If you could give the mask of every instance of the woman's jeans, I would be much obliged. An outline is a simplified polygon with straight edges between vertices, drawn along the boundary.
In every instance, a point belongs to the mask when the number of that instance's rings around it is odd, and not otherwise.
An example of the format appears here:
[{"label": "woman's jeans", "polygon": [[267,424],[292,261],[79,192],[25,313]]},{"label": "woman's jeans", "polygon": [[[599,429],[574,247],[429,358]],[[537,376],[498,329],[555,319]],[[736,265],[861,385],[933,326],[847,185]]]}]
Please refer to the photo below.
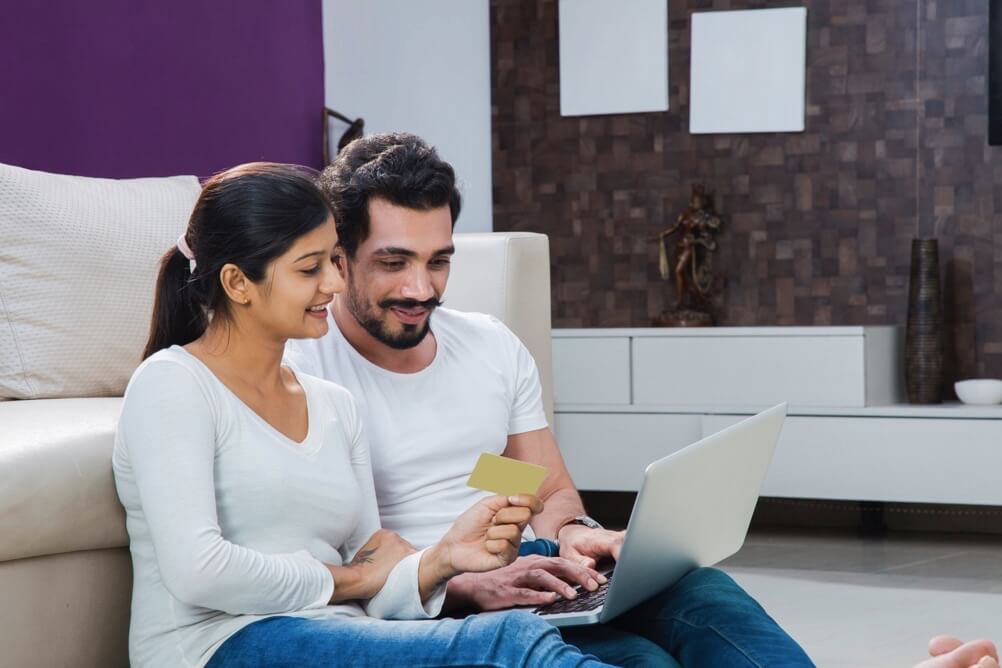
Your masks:
[{"label": "woman's jeans", "polygon": [[319,621],[285,617],[272,618],[249,625],[224,642],[207,666],[256,666],[407,665],[414,668],[437,665],[516,666],[600,666],[591,654],[612,665],[636,666],[791,667],[814,666],[804,651],[744,590],[722,571],[711,568],[696,569],[666,590],[604,625],[564,629],[564,641],[543,619],[526,612],[489,613],[458,619],[409,622],[340,619]]},{"label": "woman's jeans", "polygon": [[207,668],[233,667],[302,668],[344,666],[406,666],[410,668],[437,666],[476,666],[509,667],[530,666],[598,668],[606,665],[565,643],[557,631],[540,617],[524,611],[507,611],[499,613],[474,615],[463,619],[445,619],[414,621],[387,621],[364,618],[307,619],[283,616],[273,617],[250,624],[226,640],[208,662]]}]

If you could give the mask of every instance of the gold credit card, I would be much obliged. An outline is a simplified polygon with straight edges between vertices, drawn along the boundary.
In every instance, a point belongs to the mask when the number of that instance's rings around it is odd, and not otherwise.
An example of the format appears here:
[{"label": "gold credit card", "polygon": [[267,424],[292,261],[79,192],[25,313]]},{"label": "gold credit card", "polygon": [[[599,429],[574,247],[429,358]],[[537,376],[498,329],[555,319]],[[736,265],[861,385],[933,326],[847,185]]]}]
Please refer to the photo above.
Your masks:
[{"label": "gold credit card", "polygon": [[467,482],[467,486],[501,495],[507,496],[521,494],[536,494],[547,472],[545,467],[485,452],[480,455],[476,465]]}]

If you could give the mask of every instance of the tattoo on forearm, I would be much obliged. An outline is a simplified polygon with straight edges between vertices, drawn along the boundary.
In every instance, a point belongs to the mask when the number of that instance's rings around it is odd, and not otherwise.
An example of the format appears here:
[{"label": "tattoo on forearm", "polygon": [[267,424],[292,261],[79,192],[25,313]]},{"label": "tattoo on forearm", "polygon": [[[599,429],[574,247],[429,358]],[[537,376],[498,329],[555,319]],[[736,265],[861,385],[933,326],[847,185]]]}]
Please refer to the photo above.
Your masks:
[{"label": "tattoo on forearm", "polygon": [[372,556],[376,551],[376,547],[372,549],[359,551],[352,560],[351,564],[356,565],[366,563],[370,564],[375,562]]}]

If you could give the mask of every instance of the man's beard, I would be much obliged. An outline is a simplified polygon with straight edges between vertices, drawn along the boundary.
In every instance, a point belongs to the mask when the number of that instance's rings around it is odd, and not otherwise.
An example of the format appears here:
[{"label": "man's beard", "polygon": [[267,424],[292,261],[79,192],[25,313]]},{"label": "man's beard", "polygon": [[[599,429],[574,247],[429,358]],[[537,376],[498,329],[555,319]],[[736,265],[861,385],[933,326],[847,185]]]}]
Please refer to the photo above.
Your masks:
[{"label": "man's beard", "polygon": [[356,320],[373,338],[390,347],[399,350],[411,349],[421,343],[430,331],[430,321],[433,310],[443,303],[436,297],[423,301],[400,299],[386,299],[379,302],[377,306],[385,312],[392,307],[411,308],[422,307],[427,310],[427,315],[422,323],[418,324],[401,323],[401,331],[397,333],[391,332],[380,318],[376,309],[371,303],[365,300],[349,280],[346,292],[348,310]]}]

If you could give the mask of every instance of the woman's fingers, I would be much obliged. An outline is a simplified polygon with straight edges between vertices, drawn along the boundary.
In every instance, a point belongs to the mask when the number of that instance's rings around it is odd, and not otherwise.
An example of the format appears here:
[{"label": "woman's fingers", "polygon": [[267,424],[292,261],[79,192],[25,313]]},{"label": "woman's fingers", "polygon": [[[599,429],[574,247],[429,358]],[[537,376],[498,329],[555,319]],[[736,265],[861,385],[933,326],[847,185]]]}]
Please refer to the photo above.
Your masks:
[{"label": "woman's fingers", "polygon": [[527,507],[533,515],[537,514],[543,510],[543,502],[537,496],[533,495],[522,494],[510,496],[508,498],[509,503],[513,506]]},{"label": "woman's fingers", "polygon": [[517,525],[507,524],[490,527],[486,535],[486,540],[505,540],[512,544],[517,549],[521,541],[521,530]]},{"label": "woman's fingers", "polygon": [[525,525],[531,518],[531,511],[528,507],[513,506],[509,506],[498,511],[495,515],[493,521],[494,525],[515,524]]},{"label": "woman's fingers", "polygon": [[503,539],[487,539],[484,544],[487,551],[492,554],[496,555],[506,563],[513,561],[517,555],[517,549],[510,541]]}]

